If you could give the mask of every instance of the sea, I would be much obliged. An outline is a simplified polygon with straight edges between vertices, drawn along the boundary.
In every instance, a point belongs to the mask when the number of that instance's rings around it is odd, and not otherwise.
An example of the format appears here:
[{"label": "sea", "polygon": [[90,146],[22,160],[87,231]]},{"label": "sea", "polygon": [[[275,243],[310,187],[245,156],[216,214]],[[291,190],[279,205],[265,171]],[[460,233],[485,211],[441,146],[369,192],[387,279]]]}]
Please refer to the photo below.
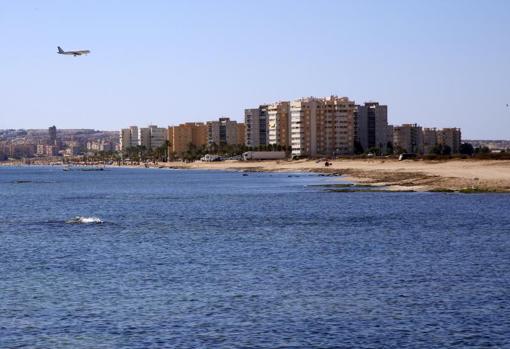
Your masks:
[{"label": "sea", "polygon": [[28,166],[24,167],[0,167],[0,348],[510,348],[510,195],[500,194],[411,193],[330,191],[327,185],[341,183],[341,179],[302,173],[266,173],[189,170],[109,168],[101,171]]}]

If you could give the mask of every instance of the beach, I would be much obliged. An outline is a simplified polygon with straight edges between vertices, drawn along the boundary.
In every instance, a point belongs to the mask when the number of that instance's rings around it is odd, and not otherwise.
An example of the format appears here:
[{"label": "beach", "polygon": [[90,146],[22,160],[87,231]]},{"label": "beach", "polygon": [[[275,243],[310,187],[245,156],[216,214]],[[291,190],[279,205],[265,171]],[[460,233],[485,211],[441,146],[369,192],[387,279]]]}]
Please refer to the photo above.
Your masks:
[{"label": "beach", "polygon": [[430,161],[419,160],[401,161],[394,159],[338,159],[329,161],[331,165],[326,168],[325,161],[309,160],[287,161],[242,161],[198,162],[188,163],[176,162],[160,163],[159,166],[188,169],[204,169],[227,170],[285,172],[313,172],[344,176],[342,177],[355,183],[370,184],[376,186],[386,186],[386,190],[401,191],[451,191],[468,190],[488,192],[510,192],[510,161],[504,160],[464,160]]}]

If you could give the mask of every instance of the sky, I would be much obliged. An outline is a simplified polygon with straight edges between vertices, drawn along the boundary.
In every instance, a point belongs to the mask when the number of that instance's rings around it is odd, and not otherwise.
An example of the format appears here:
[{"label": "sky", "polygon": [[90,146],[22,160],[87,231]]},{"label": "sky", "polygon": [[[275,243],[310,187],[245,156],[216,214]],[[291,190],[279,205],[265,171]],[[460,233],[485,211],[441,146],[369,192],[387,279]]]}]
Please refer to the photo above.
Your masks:
[{"label": "sky", "polygon": [[[188,121],[205,121],[227,116],[242,122],[245,109],[280,100],[291,100],[306,96],[346,96],[358,103],[377,101],[388,106],[388,116],[390,124],[417,123],[425,127],[461,127],[464,139],[510,139],[510,76],[510,1],[433,0],[373,1],[293,0],[236,0],[138,1],[88,0],[0,1],[0,128],[45,128],[54,124],[59,128],[87,128],[114,130],[129,126],[155,124],[164,127]],[[90,49],[91,55],[79,57],[56,55],[57,44],[67,50]]]}]

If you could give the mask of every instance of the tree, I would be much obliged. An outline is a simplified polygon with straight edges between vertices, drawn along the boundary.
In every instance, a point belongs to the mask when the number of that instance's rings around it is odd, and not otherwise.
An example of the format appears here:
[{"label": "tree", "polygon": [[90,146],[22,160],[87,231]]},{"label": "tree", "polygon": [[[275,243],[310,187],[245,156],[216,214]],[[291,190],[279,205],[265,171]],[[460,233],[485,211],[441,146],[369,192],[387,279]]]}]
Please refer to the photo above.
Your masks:
[{"label": "tree", "polygon": [[473,155],[474,151],[474,147],[469,143],[462,143],[460,146],[459,150],[460,154],[469,155],[469,156]]},{"label": "tree", "polygon": [[393,144],[392,142],[387,142],[386,153],[386,155],[389,155],[394,153],[394,149]]},{"label": "tree", "polygon": [[404,148],[399,145],[398,144],[395,148],[394,146],[394,153],[396,154],[400,154],[407,153],[407,149]]},{"label": "tree", "polygon": [[370,147],[367,152],[367,153],[371,153],[376,155],[380,155],[381,153],[381,152],[380,148],[376,147]]},{"label": "tree", "polygon": [[167,140],[159,147],[155,149],[152,155],[153,155],[153,161],[167,161],[168,157],[168,155],[169,141]]},{"label": "tree", "polygon": [[219,148],[219,146],[215,143],[210,143],[208,147],[208,151],[214,154],[216,154],[218,152]]},{"label": "tree", "polygon": [[451,149],[448,145],[444,144],[437,144],[431,149],[430,153],[432,154],[439,155],[451,155]]},{"label": "tree", "polygon": [[359,155],[364,153],[364,151],[363,147],[359,141],[355,141],[354,144],[354,153],[357,155]]},{"label": "tree", "polygon": [[476,148],[475,148],[474,152],[477,154],[486,154],[491,152],[490,148],[489,148],[486,146],[481,146]]}]

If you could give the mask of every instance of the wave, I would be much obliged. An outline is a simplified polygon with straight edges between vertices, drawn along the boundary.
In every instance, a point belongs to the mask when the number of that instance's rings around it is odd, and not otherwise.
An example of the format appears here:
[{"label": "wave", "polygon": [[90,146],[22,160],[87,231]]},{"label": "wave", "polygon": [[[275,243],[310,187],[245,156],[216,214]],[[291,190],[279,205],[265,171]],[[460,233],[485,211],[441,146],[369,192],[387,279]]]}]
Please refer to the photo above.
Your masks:
[{"label": "wave", "polygon": [[100,218],[96,217],[89,217],[81,216],[77,216],[65,222],[68,224],[100,224],[104,223]]}]

